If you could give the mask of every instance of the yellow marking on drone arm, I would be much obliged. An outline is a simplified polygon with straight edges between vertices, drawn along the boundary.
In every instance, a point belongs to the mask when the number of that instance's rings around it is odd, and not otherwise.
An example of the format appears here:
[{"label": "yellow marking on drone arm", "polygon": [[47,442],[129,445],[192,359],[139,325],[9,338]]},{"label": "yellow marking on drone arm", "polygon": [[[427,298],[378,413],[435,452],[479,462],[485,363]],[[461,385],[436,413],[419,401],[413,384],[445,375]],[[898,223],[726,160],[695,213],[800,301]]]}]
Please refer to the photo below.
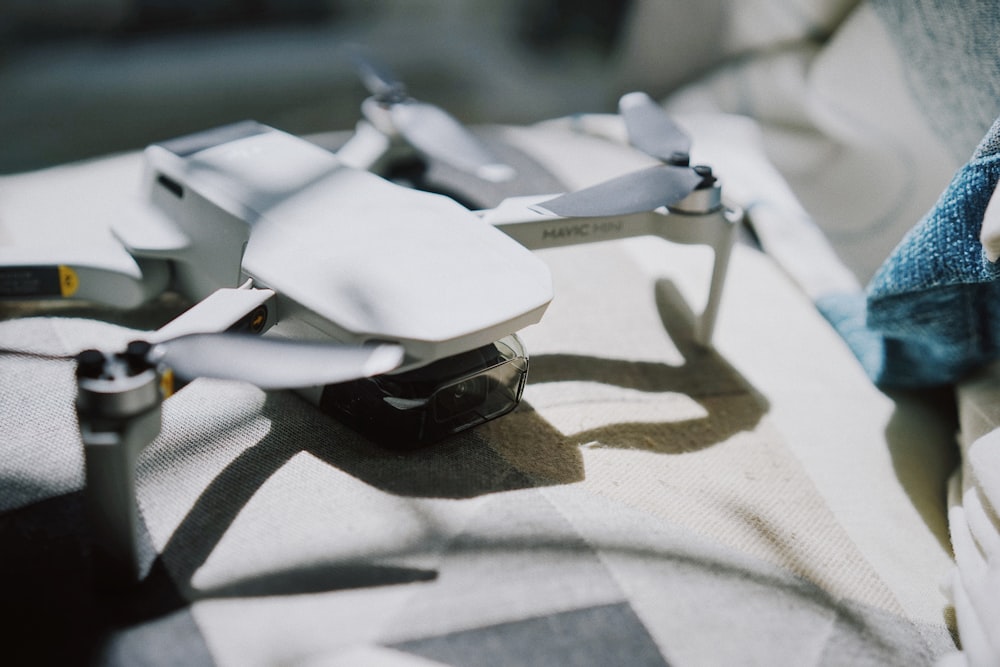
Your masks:
[{"label": "yellow marking on drone arm", "polygon": [[63,265],[59,265],[58,269],[60,293],[63,298],[67,298],[73,296],[79,288],[79,277],[75,270],[70,267]]},{"label": "yellow marking on drone arm", "polygon": [[175,391],[175,379],[173,370],[169,368],[165,368],[160,375],[160,389],[164,400],[171,397]]}]

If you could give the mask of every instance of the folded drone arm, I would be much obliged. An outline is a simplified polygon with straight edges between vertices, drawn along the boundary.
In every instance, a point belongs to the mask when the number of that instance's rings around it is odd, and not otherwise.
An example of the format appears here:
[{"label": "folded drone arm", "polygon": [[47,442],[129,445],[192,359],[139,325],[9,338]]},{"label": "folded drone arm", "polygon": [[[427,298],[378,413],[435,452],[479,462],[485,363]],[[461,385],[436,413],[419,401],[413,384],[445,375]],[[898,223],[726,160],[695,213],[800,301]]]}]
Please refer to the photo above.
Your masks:
[{"label": "folded drone arm", "polygon": [[104,583],[116,586],[133,583],[142,578],[142,569],[148,564],[142,562],[140,544],[140,519],[136,496],[136,463],[141,452],[158,436],[161,426],[161,395],[158,376],[153,369],[149,369],[135,377],[110,379],[78,377],[77,408],[81,439],[84,445],[85,505],[100,569],[98,573]]},{"label": "folded drone arm", "polygon": [[253,333],[262,333],[275,322],[274,290],[252,288],[249,283],[239,288],[220,288],[147,337],[153,343],[186,335],[200,333],[218,333],[228,331],[243,331]]},{"label": "folded drone arm", "polygon": [[[141,578],[143,566],[138,540],[140,519],[136,500],[135,467],[139,455],[160,433],[161,404],[171,389],[155,369],[149,368],[134,376],[78,373],[78,392],[77,409],[84,448],[86,505],[97,547],[108,570],[104,573],[111,584],[133,583]],[[220,289],[146,338],[151,344],[189,334],[229,331],[262,332],[273,322],[273,290],[254,289],[247,285],[239,289]]]},{"label": "folded drone arm", "polygon": [[354,133],[344,145],[340,147],[336,154],[338,158],[344,165],[358,169],[367,170],[373,170],[379,162],[390,150],[392,143],[388,135],[377,129],[370,122],[362,120],[357,125]]},{"label": "folded drone arm", "polygon": [[136,307],[159,294],[167,287],[170,277],[169,267],[164,261],[134,259],[123,250],[119,253],[103,248],[99,250],[75,247],[56,247],[0,247],[0,300],[79,299],[124,308]]}]

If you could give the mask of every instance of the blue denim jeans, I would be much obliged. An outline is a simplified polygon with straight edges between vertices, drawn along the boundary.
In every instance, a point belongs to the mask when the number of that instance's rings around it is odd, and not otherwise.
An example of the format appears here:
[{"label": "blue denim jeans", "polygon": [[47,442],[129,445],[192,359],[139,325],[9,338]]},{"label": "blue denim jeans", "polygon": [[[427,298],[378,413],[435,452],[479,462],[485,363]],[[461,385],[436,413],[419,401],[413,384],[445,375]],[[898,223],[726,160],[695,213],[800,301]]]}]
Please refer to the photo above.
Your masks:
[{"label": "blue denim jeans", "polygon": [[817,307],[842,335],[873,380],[883,386],[920,387],[951,384],[973,370],[1000,356],[1000,267],[985,258],[978,235],[986,208],[1000,176],[1000,120],[996,122],[969,162],[958,171],[931,211],[909,232],[880,268],[864,293],[828,295],[817,300]]}]

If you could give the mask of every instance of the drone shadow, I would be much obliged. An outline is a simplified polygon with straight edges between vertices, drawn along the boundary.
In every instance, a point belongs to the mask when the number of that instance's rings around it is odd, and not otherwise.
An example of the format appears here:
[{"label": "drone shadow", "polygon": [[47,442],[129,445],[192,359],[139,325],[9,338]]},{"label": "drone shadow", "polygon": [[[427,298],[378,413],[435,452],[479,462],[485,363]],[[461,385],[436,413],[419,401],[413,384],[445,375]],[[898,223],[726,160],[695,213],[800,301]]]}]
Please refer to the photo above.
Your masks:
[{"label": "drone shadow", "polygon": [[[436,572],[382,563],[339,562],[244,579],[211,589],[194,589],[191,582],[240,513],[260,488],[296,455],[305,452],[371,486],[396,496],[458,499],[520,489],[577,482],[585,478],[580,444],[625,448],[639,448],[663,454],[675,454],[707,447],[755,426],[768,409],[767,403],[718,352],[693,343],[693,316],[672,283],[662,281],[656,285],[657,306],[666,328],[686,361],[681,366],[570,355],[545,355],[532,359],[531,382],[592,381],[643,391],[684,393],[704,407],[705,416],[677,422],[614,423],[566,436],[527,403],[503,418],[431,446],[407,452],[392,451],[376,445],[317,411],[293,394],[268,394],[261,411],[271,424],[269,433],[234,458],[207,486],[167,542],[160,556],[189,599],[294,594],[432,580]],[[226,424],[216,424],[211,430],[226,431]]]},{"label": "drone shadow", "polygon": [[[267,394],[261,413],[272,422],[270,430],[263,438],[237,455],[210,482],[171,535],[158,558],[161,565],[169,564],[170,575],[188,600],[212,598],[302,594],[425,581],[436,578],[436,571],[387,563],[348,561],[323,563],[239,579],[217,587],[197,588],[193,585],[194,575],[207,561],[237,517],[263,485],[295,456],[305,453],[372,486],[394,495],[414,497],[465,498],[556,483],[545,478],[544,470],[538,474],[527,472],[505,458],[502,449],[493,447],[489,436],[476,432],[459,435],[437,445],[406,453],[381,448],[320,413],[293,394]],[[578,450],[560,439],[536,452],[548,460],[562,462],[559,468],[572,479],[582,479],[582,464]],[[215,424],[206,432],[194,435],[196,439],[207,439],[226,431],[226,424]],[[513,420],[540,420],[534,412],[524,408]]]},{"label": "drone shadow", "polygon": [[587,381],[647,392],[675,392],[691,398],[704,409],[704,416],[680,421],[613,423],[575,433],[573,439],[579,444],[589,443],[593,446],[642,449],[665,454],[675,454],[693,451],[716,444],[739,432],[753,429],[769,409],[769,402],[745,378],[714,349],[695,343],[694,330],[695,317],[674,284],[668,280],[659,280],[655,287],[656,303],[664,328],[685,360],[682,365],[618,360],[579,355],[555,354],[533,357],[531,361],[531,383]]}]

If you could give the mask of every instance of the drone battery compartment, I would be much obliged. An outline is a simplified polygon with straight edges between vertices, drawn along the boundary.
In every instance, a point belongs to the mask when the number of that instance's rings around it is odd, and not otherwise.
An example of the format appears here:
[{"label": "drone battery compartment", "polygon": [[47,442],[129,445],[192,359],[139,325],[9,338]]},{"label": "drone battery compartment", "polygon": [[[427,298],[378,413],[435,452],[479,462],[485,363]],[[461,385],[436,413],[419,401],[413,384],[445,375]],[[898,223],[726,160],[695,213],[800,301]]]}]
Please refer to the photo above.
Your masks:
[{"label": "drone battery compartment", "polygon": [[396,374],[387,374],[324,387],[320,402],[322,410],[377,442],[396,448],[411,448],[432,443],[510,412],[520,401],[527,375],[528,359],[518,337],[510,336],[492,344],[443,359],[417,369]]}]

